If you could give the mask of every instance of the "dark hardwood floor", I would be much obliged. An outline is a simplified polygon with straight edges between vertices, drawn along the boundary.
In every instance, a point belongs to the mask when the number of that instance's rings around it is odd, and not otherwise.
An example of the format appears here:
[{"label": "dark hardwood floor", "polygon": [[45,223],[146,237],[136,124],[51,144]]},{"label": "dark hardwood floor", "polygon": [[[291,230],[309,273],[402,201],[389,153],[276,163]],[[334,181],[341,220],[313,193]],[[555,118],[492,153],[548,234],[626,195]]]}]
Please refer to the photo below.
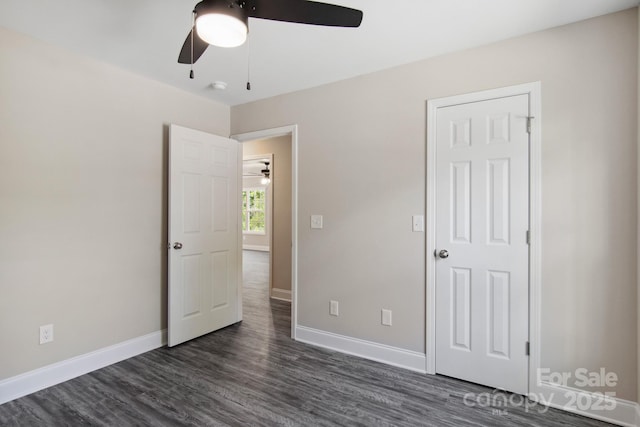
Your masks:
[{"label": "dark hardwood floor", "polygon": [[[516,405],[500,406],[504,394],[494,395],[490,389],[445,377],[424,375],[295,342],[290,339],[290,304],[268,299],[267,253],[245,252],[244,318],[243,322],[171,349],[163,348],[155,350],[0,406],[0,426],[33,426],[92,425],[125,426],[137,425],[170,426],[186,425],[235,426],[417,426],[422,425],[445,426],[599,426],[607,424],[552,409],[525,405],[518,396],[505,395]],[[474,397],[497,396],[493,408],[478,404]]]}]

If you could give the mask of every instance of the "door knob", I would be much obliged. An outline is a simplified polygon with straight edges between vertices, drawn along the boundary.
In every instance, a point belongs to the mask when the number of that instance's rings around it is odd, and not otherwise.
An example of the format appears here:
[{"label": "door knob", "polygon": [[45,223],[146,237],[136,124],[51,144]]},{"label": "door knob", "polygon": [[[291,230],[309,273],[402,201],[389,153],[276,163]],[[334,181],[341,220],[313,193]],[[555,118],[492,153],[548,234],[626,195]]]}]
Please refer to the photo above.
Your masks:
[{"label": "door knob", "polygon": [[447,250],[443,249],[444,250],[440,250],[438,253],[439,258],[445,259],[448,258],[449,254]]},{"label": "door knob", "polygon": [[181,244],[183,243],[178,242],[174,243],[173,248],[177,250],[182,249],[183,245]]}]

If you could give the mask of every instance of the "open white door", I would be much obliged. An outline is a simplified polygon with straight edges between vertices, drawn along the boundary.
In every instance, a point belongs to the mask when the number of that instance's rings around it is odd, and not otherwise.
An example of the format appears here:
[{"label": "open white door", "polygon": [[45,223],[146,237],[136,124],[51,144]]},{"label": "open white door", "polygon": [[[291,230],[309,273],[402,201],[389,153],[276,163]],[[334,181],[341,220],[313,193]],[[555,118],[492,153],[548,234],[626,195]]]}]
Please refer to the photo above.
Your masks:
[{"label": "open white door", "polygon": [[233,140],[178,126],[170,125],[169,201],[169,254],[168,345],[173,346],[232,324],[241,320],[240,271],[238,208],[240,201],[238,156],[239,144]]},{"label": "open white door", "polygon": [[436,119],[436,179],[437,183],[436,198],[436,329],[436,372],[458,378],[522,394],[528,393],[528,358],[527,354],[529,291],[528,277],[529,181],[529,135],[527,129],[529,113],[529,96],[524,94],[439,108]]}]

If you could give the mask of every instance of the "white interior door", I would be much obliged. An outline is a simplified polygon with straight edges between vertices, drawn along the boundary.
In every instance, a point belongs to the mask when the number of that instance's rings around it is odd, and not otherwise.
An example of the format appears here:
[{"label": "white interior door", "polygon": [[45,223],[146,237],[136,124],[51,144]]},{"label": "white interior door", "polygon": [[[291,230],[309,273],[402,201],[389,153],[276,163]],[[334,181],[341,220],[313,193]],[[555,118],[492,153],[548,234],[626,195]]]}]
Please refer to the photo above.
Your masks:
[{"label": "white interior door", "polygon": [[178,126],[170,125],[169,208],[169,257],[168,344],[173,346],[240,321],[241,317],[239,235],[240,173],[238,156],[239,144],[233,140]]},{"label": "white interior door", "polygon": [[529,135],[527,129],[529,110],[528,94],[439,108],[436,117],[436,258],[436,372],[469,381],[524,394],[528,393],[528,358],[526,352],[528,337],[528,202],[529,198],[528,167]]}]

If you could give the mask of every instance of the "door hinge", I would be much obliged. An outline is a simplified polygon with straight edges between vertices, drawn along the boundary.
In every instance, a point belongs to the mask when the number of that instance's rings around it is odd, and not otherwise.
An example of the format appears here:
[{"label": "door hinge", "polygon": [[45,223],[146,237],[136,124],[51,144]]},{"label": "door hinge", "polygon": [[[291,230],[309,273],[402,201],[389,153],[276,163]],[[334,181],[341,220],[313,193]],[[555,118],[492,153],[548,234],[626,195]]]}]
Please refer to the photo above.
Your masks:
[{"label": "door hinge", "polygon": [[526,130],[527,128],[527,133],[531,134],[532,125],[531,127],[532,119],[536,118],[533,116],[528,116],[527,119]]},{"label": "door hinge", "polygon": [[527,230],[526,233],[526,244],[529,245],[530,245],[531,239],[531,234],[530,230]]},{"label": "door hinge", "polygon": [[525,345],[525,355],[528,356],[530,355],[530,342],[527,341]]}]

